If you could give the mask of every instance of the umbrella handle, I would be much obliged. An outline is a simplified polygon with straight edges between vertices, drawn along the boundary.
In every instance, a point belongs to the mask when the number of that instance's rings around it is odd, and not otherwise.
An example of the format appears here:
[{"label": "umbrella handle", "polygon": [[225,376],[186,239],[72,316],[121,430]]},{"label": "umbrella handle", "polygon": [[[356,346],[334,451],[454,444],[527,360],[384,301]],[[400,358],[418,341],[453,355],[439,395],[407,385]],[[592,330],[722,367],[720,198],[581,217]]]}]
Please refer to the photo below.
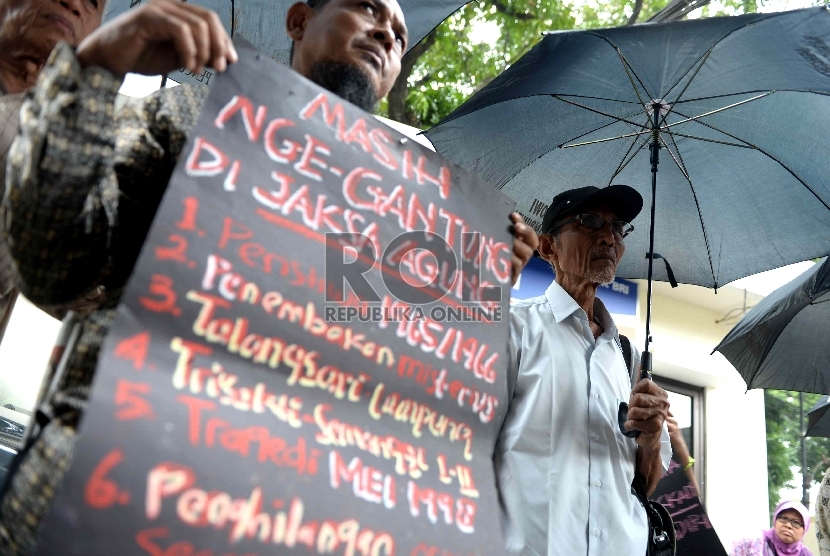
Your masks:
[{"label": "umbrella handle", "polygon": [[[620,431],[623,435],[629,438],[637,438],[641,431],[635,430],[627,431],[624,426],[627,419],[629,407],[626,402],[621,402],[618,411],[618,423]],[[645,379],[652,380],[652,371],[651,373],[652,364],[651,353],[647,351],[641,354],[641,363],[640,380]]]},{"label": "umbrella handle", "polygon": [[619,406],[618,413],[618,423],[620,431],[623,435],[629,438],[636,438],[640,435],[641,431],[637,430],[633,430],[629,431],[625,429],[624,425],[627,420],[627,418],[629,407],[626,402],[621,402]]},{"label": "umbrella handle", "polygon": [[652,354],[648,351],[644,351],[641,355],[641,361],[640,380],[645,379],[652,380]]}]

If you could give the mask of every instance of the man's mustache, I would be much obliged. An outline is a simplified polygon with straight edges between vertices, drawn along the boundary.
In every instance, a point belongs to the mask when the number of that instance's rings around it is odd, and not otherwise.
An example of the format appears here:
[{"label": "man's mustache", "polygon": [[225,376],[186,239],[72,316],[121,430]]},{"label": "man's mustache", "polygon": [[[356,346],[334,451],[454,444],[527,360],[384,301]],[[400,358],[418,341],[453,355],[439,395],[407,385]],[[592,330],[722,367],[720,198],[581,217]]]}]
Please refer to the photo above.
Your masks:
[{"label": "man's mustache", "polygon": [[593,248],[589,253],[590,259],[603,258],[608,258],[612,260],[617,265],[617,257],[616,252],[611,248],[607,249],[597,248]]}]

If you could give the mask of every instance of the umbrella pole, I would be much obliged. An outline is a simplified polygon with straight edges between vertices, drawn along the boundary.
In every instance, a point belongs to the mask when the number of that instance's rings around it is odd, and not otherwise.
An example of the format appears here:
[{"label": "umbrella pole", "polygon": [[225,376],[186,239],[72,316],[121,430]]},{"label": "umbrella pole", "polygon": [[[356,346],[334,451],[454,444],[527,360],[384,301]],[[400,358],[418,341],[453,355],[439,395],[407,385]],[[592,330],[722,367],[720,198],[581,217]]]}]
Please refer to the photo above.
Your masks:
[{"label": "umbrella pole", "polygon": [[807,476],[806,448],[805,441],[804,415],[803,396],[803,392],[799,392],[800,437],[801,459],[802,483],[802,503],[804,506],[809,508],[809,486]]},{"label": "umbrella pole", "polygon": [[652,104],[653,114],[652,142],[650,146],[651,158],[650,156],[652,179],[651,213],[648,261],[647,286],[646,328],[645,349],[641,356],[641,378],[651,379],[652,364],[651,353],[649,352],[651,311],[652,303],[652,286],[655,230],[656,197],[657,183],[657,176],[659,160],[659,121],[661,106],[660,102]]}]

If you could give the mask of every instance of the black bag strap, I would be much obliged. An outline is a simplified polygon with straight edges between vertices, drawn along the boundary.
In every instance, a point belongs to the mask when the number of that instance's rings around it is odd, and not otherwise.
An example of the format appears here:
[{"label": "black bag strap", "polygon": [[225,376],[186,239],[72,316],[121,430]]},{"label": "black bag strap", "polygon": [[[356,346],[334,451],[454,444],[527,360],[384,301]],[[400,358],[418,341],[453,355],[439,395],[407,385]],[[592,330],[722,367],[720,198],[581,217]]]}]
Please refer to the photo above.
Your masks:
[{"label": "black bag strap", "polygon": [[634,383],[635,385],[633,362],[633,352],[630,340],[624,335],[620,334],[615,336],[615,340],[624,360],[627,369],[629,373],[630,383],[633,388]]},{"label": "black bag strap", "polygon": [[624,360],[630,376],[633,376],[633,364],[632,349],[631,344],[628,338],[624,335],[619,335],[619,340]]},{"label": "black bag strap", "polygon": [[[674,556],[676,552],[676,537],[674,531],[674,525],[670,514],[658,503],[649,500],[645,490],[644,477],[637,470],[631,486],[632,492],[643,506],[647,516],[649,535],[646,556]],[[661,517],[661,511],[665,518]]]}]

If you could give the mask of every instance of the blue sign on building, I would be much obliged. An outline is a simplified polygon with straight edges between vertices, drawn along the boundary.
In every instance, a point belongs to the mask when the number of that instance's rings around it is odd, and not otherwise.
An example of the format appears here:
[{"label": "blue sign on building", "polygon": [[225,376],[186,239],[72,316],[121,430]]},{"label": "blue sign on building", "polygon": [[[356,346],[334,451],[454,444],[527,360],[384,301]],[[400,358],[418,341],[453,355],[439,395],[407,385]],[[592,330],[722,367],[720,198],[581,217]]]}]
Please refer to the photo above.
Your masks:
[{"label": "blue sign on building", "polygon": [[[534,256],[522,272],[516,286],[511,291],[511,297],[517,299],[525,299],[537,296],[543,295],[554,278],[554,273],[549,264]],[[610,284],[601,285],[597,291],[597,295],[603,302],[610,313],[622,315],[637,315],[637,284],[627,280],[617,278]]]}]

